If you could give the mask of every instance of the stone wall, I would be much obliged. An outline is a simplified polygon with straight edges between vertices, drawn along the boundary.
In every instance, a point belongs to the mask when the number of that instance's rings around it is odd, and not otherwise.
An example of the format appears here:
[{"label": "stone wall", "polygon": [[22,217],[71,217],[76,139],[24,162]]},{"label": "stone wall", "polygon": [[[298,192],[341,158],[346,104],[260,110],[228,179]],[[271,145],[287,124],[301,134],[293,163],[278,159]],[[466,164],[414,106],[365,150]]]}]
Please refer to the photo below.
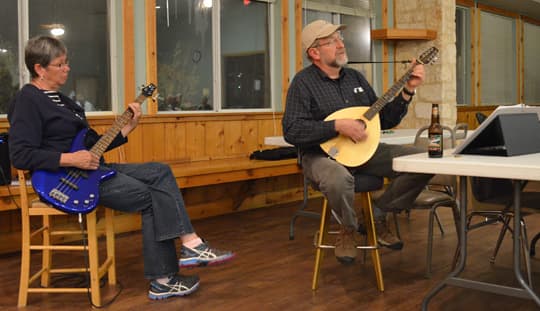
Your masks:
[{"label": "stone wall", "polygon": [[[437,38],[433,40],[396,40],[395,56],[397,60],[416,58],[424,51],[433,46],[439,48],[439,59],[432,65],[426,66],[426,78],[423,85],[418,89],[415,97],[409,108],[409,113],[399,126],[403,128],[417,128],[430,123],[431,109],[431,103],[438,103],[441,111],[441,123],[453,127],[456,122],[457,115],[456,98],[456,57],[455,34],[455,0],[395,0],[394,14],[395,20],[395,28],[402,29],[429,29],[437,31]],[[400,64],[396,66],[395,76],[398,78],[406,71],[407,67]]]}]

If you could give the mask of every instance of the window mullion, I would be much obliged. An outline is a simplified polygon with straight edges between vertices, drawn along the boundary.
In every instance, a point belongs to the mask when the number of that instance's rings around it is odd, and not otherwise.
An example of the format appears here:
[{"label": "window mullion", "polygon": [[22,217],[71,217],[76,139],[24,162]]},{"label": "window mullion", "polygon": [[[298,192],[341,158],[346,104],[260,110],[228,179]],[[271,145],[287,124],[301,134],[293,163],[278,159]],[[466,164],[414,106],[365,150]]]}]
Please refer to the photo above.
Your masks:
[{"label": "window mullion", "polygon": [[221,25],[221,1],[213,0],[212,17],[212,40],[213,62],[213,95],[212,97],[214,102],[213,105],[215,111],[222,111],[222,83],[221,79],[222,75],[221,60],[221,31],[220,33]]}]

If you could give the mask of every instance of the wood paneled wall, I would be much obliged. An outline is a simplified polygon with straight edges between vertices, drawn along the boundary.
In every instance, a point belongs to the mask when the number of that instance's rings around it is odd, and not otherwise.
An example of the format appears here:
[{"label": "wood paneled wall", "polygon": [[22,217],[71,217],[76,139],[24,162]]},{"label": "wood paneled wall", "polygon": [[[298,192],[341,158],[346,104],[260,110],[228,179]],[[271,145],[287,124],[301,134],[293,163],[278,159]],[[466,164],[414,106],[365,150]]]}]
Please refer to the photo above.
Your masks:
[{"label": "wood paneled wall", "polygon": [[468,124],[468,129],[476,129],[479,125],[476,119],[476,112],[480,112],[486,115],[486,116],[490,114],[494,111],[496,107],[492,106],[477,106],[475,107],[458,107],[456,123],[464,123]]},{"label": "wood paneled wall", "polygon": [[[264,145],[264,137],[282,135],[281,126],[281,114],[267,113],[257,114],[230,114],[170,115],[144,116],[136,130],[130,134],[128,143],[122,148],[118,148],[105,154],[107,161],[116,162],[121,159],[119,152],[124,152],[126,161],[131,162],[161,161],[176,162],[202,161],[212,159],[231,159],[249,156],[253,151],[276,147]],[[301,200],[303,195],[302,177],[298,174],[183,189],[181,190],[191,219],[202,218]],[[20,210],[0,211],[0,253],[11,252],[19,249],[20,241]],[[117,232],[136,230],[140,227],[140,220],[138,215],[123,214],[114,218]],[[114,116],[88,117],[91,124],[95,130],[101,133],[108,129],[114,121]],[[0,131],[6,131],[8,124],[0,121]],[[61,223],[70,223],[69,219]]]},{"label": "wood paneled wall", "polygon": [[[198,161],[212,159],[222,159],[246,156],[256,150],[275,147],[264,145],[264,137],[282,135],[281,119],[282,113],[270,113],[230,114],[166,115],[143,116],[139,125],[129,136],[129,142],[125,146],[127,162],[158,161]],[[115,116],[88,116],[91,125],[98,133],[102,133],[112,125]],[[114,152],[106,153],[106,159],[110,161],[118,161],[118,155]],[[0,132],[8,131],[8,120],[0,120]]]}]

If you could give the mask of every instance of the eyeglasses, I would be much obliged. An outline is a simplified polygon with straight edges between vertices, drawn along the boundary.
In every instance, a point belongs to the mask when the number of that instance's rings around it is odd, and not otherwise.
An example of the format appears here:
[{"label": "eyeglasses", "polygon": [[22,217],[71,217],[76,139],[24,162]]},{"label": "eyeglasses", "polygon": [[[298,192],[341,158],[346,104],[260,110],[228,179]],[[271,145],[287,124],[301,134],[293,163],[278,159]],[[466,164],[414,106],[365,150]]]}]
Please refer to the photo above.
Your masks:
[{"label": "eyeglasses", "polygon": [[341,33],[337,33],[337,34],[331,37],[330,37],[329,41],[322,43],[319,42],[312,46],[313,48],[324,46],[336,46],[338,41],[338,40],[342,43],[344,43],[344,38]]},{"label": "eyeglasses", "polygon": [[58,64],[52,64],[52,63],[47,66],[55,67],[59,69],[62,69],[68,66],[69,66],[69,61],[65,61],[67,62],[56,63]]}]

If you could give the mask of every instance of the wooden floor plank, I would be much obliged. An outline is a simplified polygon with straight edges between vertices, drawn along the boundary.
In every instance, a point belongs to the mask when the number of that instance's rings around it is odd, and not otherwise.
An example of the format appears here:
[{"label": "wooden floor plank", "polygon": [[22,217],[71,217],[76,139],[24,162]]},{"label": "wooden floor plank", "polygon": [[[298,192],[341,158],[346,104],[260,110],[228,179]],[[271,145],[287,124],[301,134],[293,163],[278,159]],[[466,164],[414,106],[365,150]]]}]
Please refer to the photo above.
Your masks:
[{"label": "wooden floor plank", "polygon": [[[334,259],[331,252],[327,252],[322,265],[320,287],[315,293],[310,288],[314,261],[313,234],[317,226],[317,220],[299,217],[296,227],[296,240],[288,240],[289,220],[297,205],[289,204],[193,221],[194,225],[200,235],[209,240],[213,247],[234,250],[238,257],[229,264],[215,267],[184,270],[186,274],[200,274],[201,288],[191,296],[151,302],[147,297],[148,283],[143,277],[141,234],[137,233],[120,235],[117,239],[117,264],[118,280],[124,286],[121,295],[105,310],[294,310],[419,310],[422,298],[449,270],[456,240],[449,211],[441,210],[440,214],[447,232],[443,238],[437,230],[434,241],[433,279],[424,279],[427,211],[413,211],[409,220],[403,215],[398,216],[406,247],[401,251],[382,250],[383,273],[386,291],[381,294],[377,289],[369,255],[365,264],[360,259],[353,265],[343,266]],[[490,265],[489,260],[500,225],[491,225],[474,231],[470,235],[469,261],[464,275],[480,280],[516,284],[513,280],[510,235],[505,239],[496,263]],[[539,310],[532,301],[455,288],[447,287],[430,303],[430,310]],[[19,278],[19,253],[0,256],[0,310],[16,310]],[[91,310],[85,294],[34,294],[29,296],[29,306],[24,310]],[[531,215],[526,218],[531,236],[540,230],[540,215]],[[537,288],[540,283],[540,261],[533,258],[533,278]],[[57,256],[53,260],[65,263],[83,258]],[[110,299],[116,289],[105,286],[105,300]],[[73,278],[68,280],[56,280],[60,283],[84,282],[84,278]],[[314,209],[321,202],[317,199],[310,202]]]}]

